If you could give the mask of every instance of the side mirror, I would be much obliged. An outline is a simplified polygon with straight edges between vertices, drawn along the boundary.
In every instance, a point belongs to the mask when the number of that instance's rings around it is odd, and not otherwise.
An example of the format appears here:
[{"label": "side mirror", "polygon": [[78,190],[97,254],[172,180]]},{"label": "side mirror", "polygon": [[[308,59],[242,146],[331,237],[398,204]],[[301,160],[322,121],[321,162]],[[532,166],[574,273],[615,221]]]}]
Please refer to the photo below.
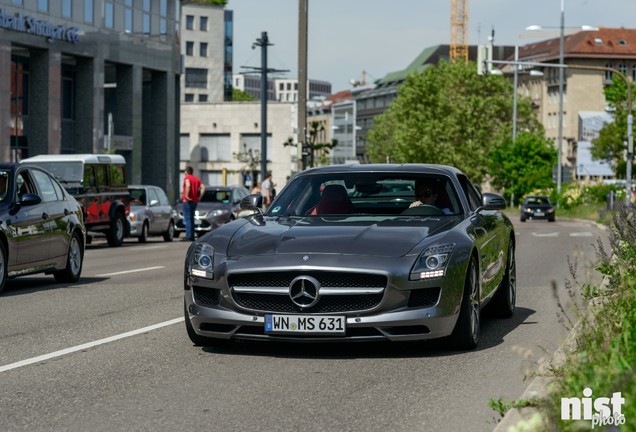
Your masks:
[{"label": "side mirror", "polygon": [[27,193],[28,194],[25,194],[20,198],[19,203],[22,206],[30,206],[38,204],[42,201],[39,195]]},{"label": "side mirror", "polygon": [[261,194],[253,194],[245,197],[240,201],[240,210],[245,211],[260,211],[262,207],[262,200],[263,198]]},{"label": "side mirror", "polygon": [[504,210],[506,207],[506,202],[504,198],[500,195],[492,193],[484,193],[482,196],[482,207],[488,210]]}]

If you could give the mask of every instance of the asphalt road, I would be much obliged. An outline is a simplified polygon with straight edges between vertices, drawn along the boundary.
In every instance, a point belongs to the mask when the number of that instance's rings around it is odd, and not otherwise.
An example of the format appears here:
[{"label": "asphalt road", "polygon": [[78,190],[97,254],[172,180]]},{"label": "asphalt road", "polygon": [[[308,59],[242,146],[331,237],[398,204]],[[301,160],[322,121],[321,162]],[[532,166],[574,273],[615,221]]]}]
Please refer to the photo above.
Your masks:
[{"label": "asphalt road", "polygon": [[10,281],[6,292],[0,298],[0,431],[172,431],[177,430],[238,431],[264,430],[287,431],[492,431],[498,415],[487,406],[490,399],[520,397],[528,382],[523,379],[556,349],[568,330],[561,321],[551,285],[555,283],[562,303],[569,304],[568,285],[573,283],[570,268],[576,268],[577,280],[600,283],[600,276],[593,271],[596,255],[594,247],[600,238],[606,244],[607,233],[592,223],[560,220],[554,223],[540,221],[517,223],[518,300],[516,314],[509,320],[485,318],[482,323],[482,339],[477,351],[449,352],[437,343],[325,345],[243,343],[220,350],[194,348],[186,336],[183,320],[182,268],[187,242],[164,243],[159,237],[143,245],[128,239],[122,248],[109,248],[98,240],[87,249],[82,279],[75,285],[56,284],[51,276],[35,276]]}]

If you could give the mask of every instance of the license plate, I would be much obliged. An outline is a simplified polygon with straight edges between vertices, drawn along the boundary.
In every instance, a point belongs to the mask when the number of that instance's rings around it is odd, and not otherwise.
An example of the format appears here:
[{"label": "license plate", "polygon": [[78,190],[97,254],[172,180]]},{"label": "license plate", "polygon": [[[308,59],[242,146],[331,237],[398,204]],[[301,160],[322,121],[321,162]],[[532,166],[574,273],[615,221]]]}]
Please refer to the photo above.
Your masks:
[{"label": "license plate", "polygon": [[195,219],[195,226],[200,226],[202,222],[200,221],[202,220]]},{"label": "license plate", "polygon": [[535,212],[536,215],[541,216],[544,214],[542,211],[538,210]]},{"label": "license plate", "polygon": [[346,316],[319,316],[297,315],[277,315],[267,314],[265,317],[265,333],[300,333],[323,334],[345,334]]}]

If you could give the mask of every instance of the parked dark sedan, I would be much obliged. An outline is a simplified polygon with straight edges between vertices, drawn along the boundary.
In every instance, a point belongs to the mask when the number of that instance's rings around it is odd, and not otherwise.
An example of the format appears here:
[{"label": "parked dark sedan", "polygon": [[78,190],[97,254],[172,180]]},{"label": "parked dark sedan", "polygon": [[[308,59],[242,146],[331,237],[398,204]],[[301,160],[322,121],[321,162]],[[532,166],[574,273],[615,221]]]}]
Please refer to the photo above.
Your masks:
[{"label": "parked dark sedan", "polygon": [[3,163],[0,167],[0,292],[4,289],[8,278],[36,273],[52,274],[58,282],[76,282],[81,276],[86,236],[81,206],[49,173],[38,167],[23,164]]},{"label": "parked dark sedan", "polygon": [[[207,186],[202,200],[198,203],[195,215],[195,233],[199,236],[213,230],[226,223],[238,218],[240,200],[249,194],[245,187],[238,185],[233,186]],[[178,203],[175,208],[177,215],[177,219],[175,229],[175,236],[179,236],[185,229],[183,218],[182,204]]]},{"label": "parked dark sedan", "polygon": [[546,219],[550,222],[555,222],[555,210],[548,197],[546,196],[526,196],[523,202],[520,211],[520,221],[524,222],[529,219]]},{"label": "parked dark sedan", "polygon": [[[440,165],[366,165],[321,166],[296,175],[277,196],[266,214],[260,212],[262,197],[258,194],[243,198],[241,209],[252,213],[220,227],[195,241],[187,252],[184,274],[184,311],[187,334],[195,345],[211,345],[238,339],[310,342],[339,341],[406,341],[446,338],[449,348],[474,349],[480,339],[481,309],[488,304],[496,316],[511,317],[515,308],[516,291],[515,233],[512,223],[502,212],[506,204],[500,195],[480,192],[460,170]],[[415,186],[429,184],[430,191]]]}]

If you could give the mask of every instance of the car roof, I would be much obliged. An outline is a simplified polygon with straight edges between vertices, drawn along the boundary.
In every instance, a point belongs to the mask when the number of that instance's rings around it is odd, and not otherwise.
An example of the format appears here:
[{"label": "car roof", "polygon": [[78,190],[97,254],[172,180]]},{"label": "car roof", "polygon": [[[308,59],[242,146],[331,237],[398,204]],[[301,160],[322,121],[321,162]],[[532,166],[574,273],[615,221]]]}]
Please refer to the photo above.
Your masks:
[{"label": "car roof", "polygon": [[416,173],[442,174],[451,175],[464,174],[461,170],[451,166],[435,164],[414,164],[410,163],[408,164],[349,164],[331,165],[312,168],[299,173],[297,175],[323,174],[347,172],[393,172]]},{"label": "car roof", "polygon": [[121,155],[116,154],[108,155],[78,154],[49,154],[45,155],[39,155],[21,160],[21,163],[38,162],[72,162],[77,161],[85,163],[106,164],[110,163],[119,164],[125,164],[126,162],[125,158]]}]

